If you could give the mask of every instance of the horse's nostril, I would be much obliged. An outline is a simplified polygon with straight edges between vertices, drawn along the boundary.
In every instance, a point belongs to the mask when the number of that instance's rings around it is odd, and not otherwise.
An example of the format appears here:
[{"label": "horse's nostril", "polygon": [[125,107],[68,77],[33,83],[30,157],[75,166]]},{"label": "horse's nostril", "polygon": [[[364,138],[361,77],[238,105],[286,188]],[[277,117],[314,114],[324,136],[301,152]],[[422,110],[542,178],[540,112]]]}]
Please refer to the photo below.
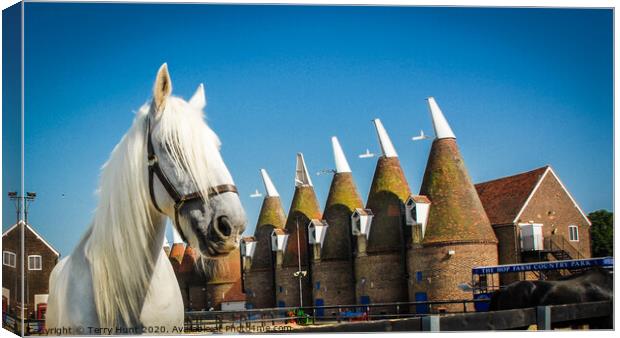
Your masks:
[{"label": "horse's nostril", "polygon": [[219,216],[217,220],[217,227],[219,232],[225,237],[229,237],[232,233],[232,229],[228,219],[226,216]]}]

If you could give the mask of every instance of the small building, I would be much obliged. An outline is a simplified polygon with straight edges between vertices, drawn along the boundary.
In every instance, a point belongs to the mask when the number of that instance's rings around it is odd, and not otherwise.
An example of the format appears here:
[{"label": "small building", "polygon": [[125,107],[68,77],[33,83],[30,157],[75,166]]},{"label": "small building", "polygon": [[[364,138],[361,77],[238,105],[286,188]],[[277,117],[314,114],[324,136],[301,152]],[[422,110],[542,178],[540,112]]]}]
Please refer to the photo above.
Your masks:
[{"label": "small building", "polygon": [[[591,258],[590,228],[591,224],[588,218],[571,195],[552,168],[548,165],[530,171],[481,183],[477,184],[476,188],[499,241],[499,264],[511,264],[541,261],[587,258]],[[521,279],[553,278],[553,275],[543,276],[532,273],[513,273],[500,275],[501,284],[505,284]]]},{"label": "small building", "polygon": [[[31,225],[19,222],[4,232],[2,236],[2,248],[3,252],[2,259],[3,264],[2,279],[2,312],[17,316],[21,310],[20,306],[22,302],[21,293],[22,277],[21,267],[25,276],[24,285],[24,295],[26,302],[24,306],[24,312],[27,318],[45,319],[49,287],[49,278],[52,271],[59,260],[60,253],[35,230]],[[21,229],[25,230],[24,263],[21,259]]]}]

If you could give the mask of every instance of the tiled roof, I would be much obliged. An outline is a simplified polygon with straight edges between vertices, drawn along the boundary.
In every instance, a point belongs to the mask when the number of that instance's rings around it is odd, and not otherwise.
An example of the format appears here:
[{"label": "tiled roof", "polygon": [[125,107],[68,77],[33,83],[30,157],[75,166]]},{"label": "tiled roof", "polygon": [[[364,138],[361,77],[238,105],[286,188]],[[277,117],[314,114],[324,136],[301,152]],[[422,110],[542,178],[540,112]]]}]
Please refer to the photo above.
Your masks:
[{"label": "tiled roof", "polygon": [[275,228],[283,228],[286,221],[286,217],[283,209],[281,203],[279,196],[267,196],[263,201],[259,215],[256,229],[266,225],[271,226]]},{"label": "tiled roof", "polygon": [[283,229],[278,229],[280,228],[272,230],[277,234],[275,235],[282,235],[286,234],[286,231]]},{"label": "tiled roof", "polygon": [[[309,260],[307,249],[308,241],[306,234],[306,228],[311,219],[321,219],[321,214],[316,195],[312,186],[308,185],[301,185],[296,187],[294,195],[289,212],[285,228],[289,236],[283,262],[283,266],[293,266],[297,267],[298,264],[297,233],[299,233],[300,254],[302,266],[308,264]],[[296,230],[299,225],[299,231]]]},{"label": "tiled roof", "polygon": [[412,195],[411,198],[412,198],[414,202],[419,203],[423,203],[430,204],[431,202],[428,198],[427,196],[419,195]]},{"label": "tiled roof", "polygon": [[456,139],[452,138],[434,139],[429,156],[421,188],[420,194],[428,197],[432,203],[422,244],[427,245],[451,242],[455,243],[462,242],[486,242],[497,243],[497,239],[475,188],[472,183],[457,145]]},{"label": "tiled roof", "polygon": [[476,184],[476,188],[488,216],[492,224],[511,224],[514,220],[541,178],[549,166],[545,166],[530,171],[481,183]]},{"label": "tiled roof", "polygon": [[268,196],[264,198],[256,226],[254,234],[256,245],[251,267],[252,270],[258,270],[266,268],[271,268],[272,263],[271,258],[272,253],[271,246],[271,234],[273,229],[278,230],[284,228],[286,217],[281,204],[280,196]]},{"label": "tiled roof", "polygon": [[352,176],[351,172],[344,172],[334,174],[330,188],[323,216],[329,225],[322,248],[321,259],[348,259],[352,251],[350,238],[351,236],[350,224],[351,215],[356,208],[363,208],[363,203]]},{"label": "tiled roof", "polygon": [[196,264],[196,260],[198,256],[198,253],[194,251],[194,249],[189,246],[187,246],[184,252],[184,256],[183,257],[180,265],[178,269],[179,273],[194,273],[195,268]]},{"label": "tiled roof", "polygon": [[179,265],[182,263],[185,252],[185,244],[183,243],[174,243],[170,251],[169,258],[174,268],[175,264]]},{"label": "tiled roof", "polygon": [[378,160],[374,174],[373,179],[367,201],[366,208],[371,210],[374,215],[372,226],[370,230],[367,252],[371,253],[375,252],[392,251],[399,251],[406,240],[402,233],[402,211],[404,207],[404,203],[411,193],[409,186],[405,177],[398,157],[389,157],[381,156]]},{"label": "tiled roof", "polygon": [[359,215],[364,216],[373,215],[372,211],[369,209],[360,208],[356,208],[355,210]]}]

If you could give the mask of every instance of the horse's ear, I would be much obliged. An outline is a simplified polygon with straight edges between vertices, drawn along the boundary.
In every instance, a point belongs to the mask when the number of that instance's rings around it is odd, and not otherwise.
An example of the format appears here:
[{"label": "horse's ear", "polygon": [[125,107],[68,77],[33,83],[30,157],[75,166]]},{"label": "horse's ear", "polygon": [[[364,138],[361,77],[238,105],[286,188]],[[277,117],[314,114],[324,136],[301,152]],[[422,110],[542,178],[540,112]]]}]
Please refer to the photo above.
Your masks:
[{"label": "horse's ear", "polygon": [[158,112],[162,109],[164,104],[166,100],[170,95],[172,91],[172,85],[170,77],[168,70],[167,63],[164,63],[159,69],[157,75],[154,86],[153,92],[153,96],[155,107]]},{"label": "horse's ear", "polygon": [[204,85],[201,83],[192,97],[189,101],[189,104],[193,106],[195,108],[199,110],[203,110],[205,108],[207,101],[206,103],[206,98],[205,94]]}]

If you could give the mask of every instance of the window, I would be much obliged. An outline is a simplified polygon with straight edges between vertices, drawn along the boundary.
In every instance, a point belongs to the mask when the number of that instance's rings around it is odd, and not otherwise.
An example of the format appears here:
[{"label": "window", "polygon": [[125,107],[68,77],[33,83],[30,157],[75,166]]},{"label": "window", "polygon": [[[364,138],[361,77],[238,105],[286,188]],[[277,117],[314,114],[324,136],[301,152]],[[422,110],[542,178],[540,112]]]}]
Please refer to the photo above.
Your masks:
[{"label": "window", "polygon": [[16,266],[16,254],[12,252],[8,251],[3,251],[3,265],[4,265],[15,268],[14,267]]},{"label": "window", "polygon": [[40,255],[29,255],[28,258],[28,270],[41,270],[42,268],[42,260]]},{"label": "window", "polygon": [[576,225],[569,225],[569,240],[572,241],[579,241],[579,237],[578,228]]}]

